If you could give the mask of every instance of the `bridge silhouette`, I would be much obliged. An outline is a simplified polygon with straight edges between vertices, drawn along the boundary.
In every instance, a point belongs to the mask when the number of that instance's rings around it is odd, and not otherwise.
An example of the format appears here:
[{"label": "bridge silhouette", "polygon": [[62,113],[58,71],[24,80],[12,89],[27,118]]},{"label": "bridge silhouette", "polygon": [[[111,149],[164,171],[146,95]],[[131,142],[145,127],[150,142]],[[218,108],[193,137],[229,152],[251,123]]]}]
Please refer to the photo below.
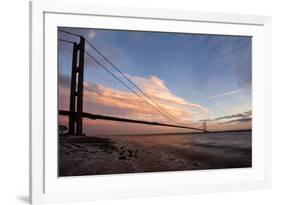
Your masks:
[{"label": "bridge silhouette", "polygon": [[[190,126],[185,126],[177,119],[160,105],[151,97],[146,93],[138,86],[128,77],[116,66],[98,49],[83,36],[64,30],[59,29],[58,31],[75,37],[79,38],[79,43],[60,38],[59,41],[73,45],[72,61],[71,76],[70,97],[70,101],[69,110],[59,110],[59,115],[64,116],[68,116],[69,120],[68,124],[69,134],[74,135],[83,135],[83,118],[87,118],[91,120],[103,120],[133,123],[157,126],[180,128],[184,129],[200,131],[204,132],[208,132],[206,122],[203,122],[202,129]],[[101,115],[94,114],[83,111],[83,102],[84,80],[84,74],[85,54],[96,64],[119,82],[135,95],[152,108],[158,112],[171,122],[175,124],[157,122],[133,119],[123,118],[111,116]],[[105,66],[91,54],[85,50],[85,43],[92,49],[101,57],[117,72],[130,83],[128,84],[120,79],[115,73],[110,70]],[[133,90],[132,85],[134,88]]]}]

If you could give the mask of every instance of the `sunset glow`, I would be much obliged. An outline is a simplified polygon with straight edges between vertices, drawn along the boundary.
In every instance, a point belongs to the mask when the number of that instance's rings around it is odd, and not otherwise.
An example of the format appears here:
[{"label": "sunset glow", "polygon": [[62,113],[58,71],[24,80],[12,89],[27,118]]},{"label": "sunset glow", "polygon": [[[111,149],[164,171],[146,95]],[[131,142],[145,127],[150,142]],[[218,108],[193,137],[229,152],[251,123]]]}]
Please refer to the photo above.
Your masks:
[{"label": "sunset glow", "polygon": [[[141,93],[138,93],[149,102],[153,104],[151,99],[159,104],[163,109],[183,125],[190,125],[201,128],[203,122],[207,122],[208,130],[230,130],[251,129],[251,37],[245,37],[185,34],[138,32],[101,30],[91,29],[75,29],[65,28],[65,30],[77,33],[86,36],[88,40],[102,50],[105,55],[112,60],[125,75],[148,95],[149,99]],[[155,122],[170,123],[169,119],[107,74],[95,63],[85,56],[84,93],[84,112],[96,114]],[[100,120],[90,121],[84,119],[84,127],[86,132],[91,135],[133,133],[180,132],[184,130],[174,128],[166,128],[126,123],[111,122]],[[71,64],[72,46],[59,42],[59,109],[69,110]],[[60,32],[58,37],[73,41],[78,40],[70,36]],[[59,123],[67,125],[68,121],[67,117],[59,117]],[[98,60],[110,69],[110,65],[97,55]],[[90,48],[86,46],[86,51],[96,55]],[[120,74],[115,74],[121,78]],[[108,127],[113,128],[108,131]]]}]

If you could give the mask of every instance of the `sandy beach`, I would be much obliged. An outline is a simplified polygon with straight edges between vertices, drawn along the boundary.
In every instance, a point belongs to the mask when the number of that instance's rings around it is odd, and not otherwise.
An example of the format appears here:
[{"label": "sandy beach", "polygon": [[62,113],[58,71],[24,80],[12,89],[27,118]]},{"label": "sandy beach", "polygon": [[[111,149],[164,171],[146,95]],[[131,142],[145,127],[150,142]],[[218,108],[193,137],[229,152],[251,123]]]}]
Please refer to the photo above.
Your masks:
[{"label": "sandy beach", "polygon": [[[94,175],[109,174],[132,173],[148,172],[167,171],[194,170],[229,168],[236,168],[251,167],[251,140],[248,140],[248,134],[234,140],[224,142],[225,136],[220,135],[212,136],[217,143],[206,141],[207,137],[203,135],[191,136],[156,136],[134,137],[130,136],[116,137],[97,137],[75,136],[60,136],[59,143],[59,176],[71,176]],[[159,143],[159,138],[161,138],[163,143]]]}]

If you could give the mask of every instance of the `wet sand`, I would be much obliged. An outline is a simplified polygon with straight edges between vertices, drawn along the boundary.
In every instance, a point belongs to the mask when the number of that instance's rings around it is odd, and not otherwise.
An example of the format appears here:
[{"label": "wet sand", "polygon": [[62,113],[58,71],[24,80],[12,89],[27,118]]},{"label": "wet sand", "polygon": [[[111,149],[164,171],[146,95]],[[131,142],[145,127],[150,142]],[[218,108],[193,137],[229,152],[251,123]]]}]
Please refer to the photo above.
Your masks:
[{"label": "wet sand", "polygon": [[[239,142],[241,137],[236,141],[228,144],[210,142],[206,143],[205,136],[187,137],[172,137],[168,136],[150,137],[112,137],[108,138],[100,137],[70,136],[60,136],[59,141],[59,176],[71,176],[94,175],[110,174],[131,173],[150,172],[169,171],[192,170],[231,168],[236,168],[251,167],[251,141],[245,146],[240,146],[246,144]],[[215,139],[220,140],[220,136],[214,136]],[[164,143],[158,143],[160,138]],[[237,142],[240,143],[238,147]]]}]

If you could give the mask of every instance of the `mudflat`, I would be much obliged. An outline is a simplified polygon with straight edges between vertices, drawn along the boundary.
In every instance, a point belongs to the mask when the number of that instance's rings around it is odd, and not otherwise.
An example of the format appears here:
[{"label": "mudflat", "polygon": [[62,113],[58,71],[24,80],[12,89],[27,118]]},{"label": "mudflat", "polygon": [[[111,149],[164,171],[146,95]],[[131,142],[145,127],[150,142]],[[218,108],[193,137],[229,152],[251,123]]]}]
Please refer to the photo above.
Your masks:
[{"label": "mudflat", "polygon": [[193,135],[157,136],[124,136],[98,137],[76,136],[59,136],[59,176],[72,176],[95,175],[111,174],[132,173],[171,171],[194,170],[229,168],[240,168],[251,167],[252,163],[251,156],[251,133],[222,133],[205,136],[204,134]]}]

